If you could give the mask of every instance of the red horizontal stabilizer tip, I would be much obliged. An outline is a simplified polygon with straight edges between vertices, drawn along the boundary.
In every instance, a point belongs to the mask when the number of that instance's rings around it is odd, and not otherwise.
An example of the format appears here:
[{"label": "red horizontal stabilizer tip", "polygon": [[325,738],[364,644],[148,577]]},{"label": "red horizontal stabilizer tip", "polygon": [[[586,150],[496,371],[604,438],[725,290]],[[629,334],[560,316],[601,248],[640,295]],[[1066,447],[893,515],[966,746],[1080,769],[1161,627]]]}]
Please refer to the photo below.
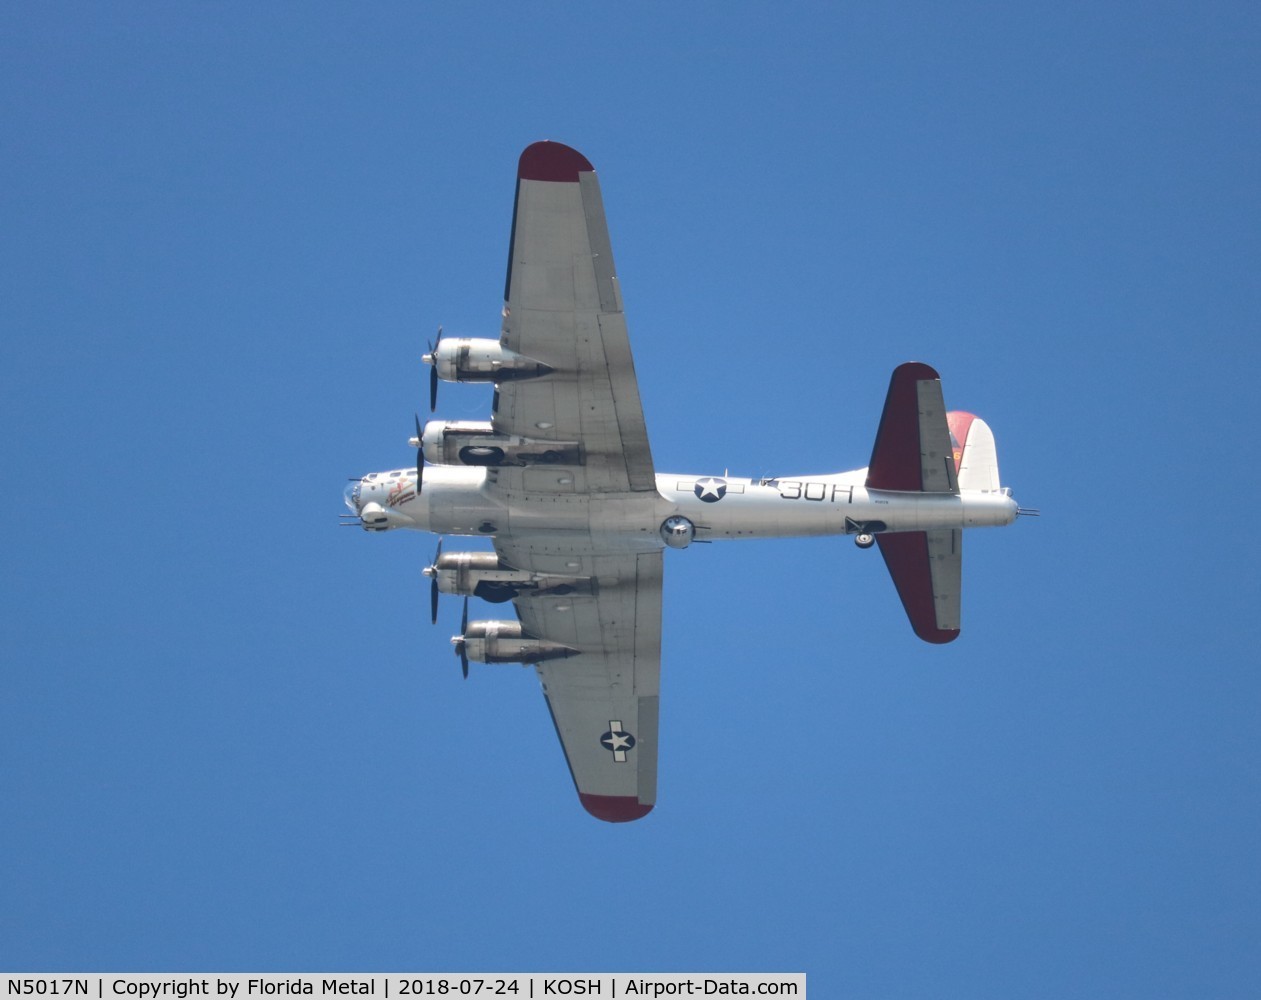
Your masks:
[{"label": "red horizontal stabilizer tip", "polygon": [[612,796],[580,793],[579,797],[584,808],[592,815],[601,820],[613,823],[634,821],[646,815],[653,809],[653,804],[641,804],[636,797],[628,796]]},{"label": "red horizontal stabilizer tip", "polygon": [[924,641],[934,644],[945,644],[954,641],[960,634],[960,629],[934,629],[922,631],[916,629],[916,635]]},{"label": "red horizontal stabilizer tip", "polygon": [[578,182],[580,172],[593,172],[594,168],[581,153],[561,143],[549,141],[539,141],[525,148],[519,160],[518,177],[524,180],[564,182]]},{"label": "red horizontal stabilizer tip", "polygon": [[894,376],[912,379],[916,381],[927,380],[936,380],[940,378],[938,372],[930,365],[920,362],[905,362],[894,369]]}]

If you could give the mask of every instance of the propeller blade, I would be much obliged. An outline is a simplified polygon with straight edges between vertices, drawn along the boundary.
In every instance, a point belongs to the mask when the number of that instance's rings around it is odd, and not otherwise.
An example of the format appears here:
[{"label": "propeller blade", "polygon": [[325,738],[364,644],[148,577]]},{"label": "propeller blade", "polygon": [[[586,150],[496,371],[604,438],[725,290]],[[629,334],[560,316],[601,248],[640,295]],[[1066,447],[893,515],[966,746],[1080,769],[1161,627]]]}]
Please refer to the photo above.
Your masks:
[{"label": "propeller blade", "polygon": [[443,539],[439,537],[432,563],[422,571],[424,575],[431,578],[431,622],[436,625],[440,593],[438,581],[438,564],[442,551]]},{"label": "propeller blade", "polygon": [[431,413],[436,410],[436,405],[439,381],[437,352],[443,336],[443,328],[440,324],[437,331],[436,339],[429,343],[429,352],[424,358],[431,366],[429,378],[429,385],[430,407]]},{"label": "propeller blade", "polygon": [[[459,646],[459,654],[461,659],[462,671],[464,679],[467,679],[469,674],[469,662],[466,647],[466,642],[462,641]],[[467,633],[468,621],[468,599],[466,595],[464,600],[461,624],[461,635],[463,636]]]}]

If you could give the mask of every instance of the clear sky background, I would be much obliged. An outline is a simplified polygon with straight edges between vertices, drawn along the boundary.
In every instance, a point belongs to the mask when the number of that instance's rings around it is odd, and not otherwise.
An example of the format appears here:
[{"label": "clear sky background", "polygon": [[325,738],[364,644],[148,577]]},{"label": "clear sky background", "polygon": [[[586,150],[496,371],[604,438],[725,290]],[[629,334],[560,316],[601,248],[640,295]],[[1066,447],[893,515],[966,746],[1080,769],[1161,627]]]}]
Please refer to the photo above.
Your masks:
[{"label": "clear sky background", "polygon": [[[0,649],[0,966],[7,970],[806,970],[814,997],[1252,997],[1261,994],[1261,785],[1257,509],[1261,16],[1256,3],[1095,3],[8,4],[0,16],[0,411],[5,501]],[[575,145],[599,170],[657,469],[747,476],[832,471],[865,465],[891,369],[914,358],[940,369],[948,406],[980,413],[995,429],[1004,481],[1043,518],[967,535],[962,638],[938,649],[913,637],[879,557],[843,539],[717,544],[666,554],[660,803],[644,822],[610,827],[580,809],[532,670],[478,666],[464,683],[447,640],[459,623],[455,599],[428,624],[429,536],[336,528],[345,478],[410,462],[406,441],[427,390],[420,356],[434,331],[496,336],[518,152],[541,137]],[[443,385],[439,416],[484,418],[488,389]]]}]

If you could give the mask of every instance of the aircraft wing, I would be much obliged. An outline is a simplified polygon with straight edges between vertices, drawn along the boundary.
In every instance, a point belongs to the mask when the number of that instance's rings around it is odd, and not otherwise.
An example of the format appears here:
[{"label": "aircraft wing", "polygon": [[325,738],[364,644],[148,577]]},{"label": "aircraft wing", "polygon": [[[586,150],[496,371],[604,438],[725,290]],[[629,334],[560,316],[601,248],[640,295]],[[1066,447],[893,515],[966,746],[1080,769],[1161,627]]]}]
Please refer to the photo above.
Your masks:
[{"label": "aircraft wing", "polygon": [[[507,275],[501,341],[509,349],[550,367],[545,376],[497,383],[491,422],[498,433],[557,442],[555,463],[492,469],[486,489],[506,501],[513,511],[511,527],[493,540],[501,561],[512,567],[573,582],[528,592],[514,600],[525,633],[578,650],[578,654],[535,666],[582,805],[600,819],[616,823],[646,816],[656,801],[658,702],[660,663],[662,554],[655,538],[641,546],[602,542],[596,523],[623,505],[656,493],[656,483],[598,181],[590,163],[580,153],[557,142],[540,142],[527,147],[520,158]],[[591,505],[592,532],[547,535],[547,514],[557,504]]]},{"label": "aircraft wing", "polygon": [[556,142],[537,142],[526,148],[520,159],[506,282],[501,342],[508,348],[555,369],[545,377],[499,383],[491,419],[496,432],[577,445],[580,457],[567,476],[534,475],[548,470],[500,469],[499,480],[507,489],[515,487],[541,492],[608,493],[656,491],[655,478],[599,186],[593,167],[579,152]]},{"label": "aircraft wing", "polygon": [[576,656],[539,663],[536,668],[581,803],[593,816],[613,823],[637,819],[649,813],[656,799],[663,558],[661,549],[596,551],[589,541],[532,535],[523,537],[496,537],[495,547],[502,560],[516,568],[564,577],[590,578],[592,592],[534,594],[516,599],[517,614],[526,632],[580,650]]}]

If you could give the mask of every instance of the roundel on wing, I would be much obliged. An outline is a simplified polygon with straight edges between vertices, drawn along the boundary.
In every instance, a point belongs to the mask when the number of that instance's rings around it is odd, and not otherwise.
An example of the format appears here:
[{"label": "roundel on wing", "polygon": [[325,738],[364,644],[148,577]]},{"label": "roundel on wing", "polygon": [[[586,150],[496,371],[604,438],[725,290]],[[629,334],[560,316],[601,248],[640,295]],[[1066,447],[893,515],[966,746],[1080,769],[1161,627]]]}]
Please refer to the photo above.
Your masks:
[{"label": "roundel on wing", "polygon": [[702,502],[713,503],[720,501],[726,495],[727,489],[726,479],[717,477],[710,477],[696,481],[694,488],[694,493]]},{"label": "roundel on wing", "polygon": [[606,748],[614,752],[632,749],[636,742],[634,735],[619,729],[606,731],[599,740]]}]

